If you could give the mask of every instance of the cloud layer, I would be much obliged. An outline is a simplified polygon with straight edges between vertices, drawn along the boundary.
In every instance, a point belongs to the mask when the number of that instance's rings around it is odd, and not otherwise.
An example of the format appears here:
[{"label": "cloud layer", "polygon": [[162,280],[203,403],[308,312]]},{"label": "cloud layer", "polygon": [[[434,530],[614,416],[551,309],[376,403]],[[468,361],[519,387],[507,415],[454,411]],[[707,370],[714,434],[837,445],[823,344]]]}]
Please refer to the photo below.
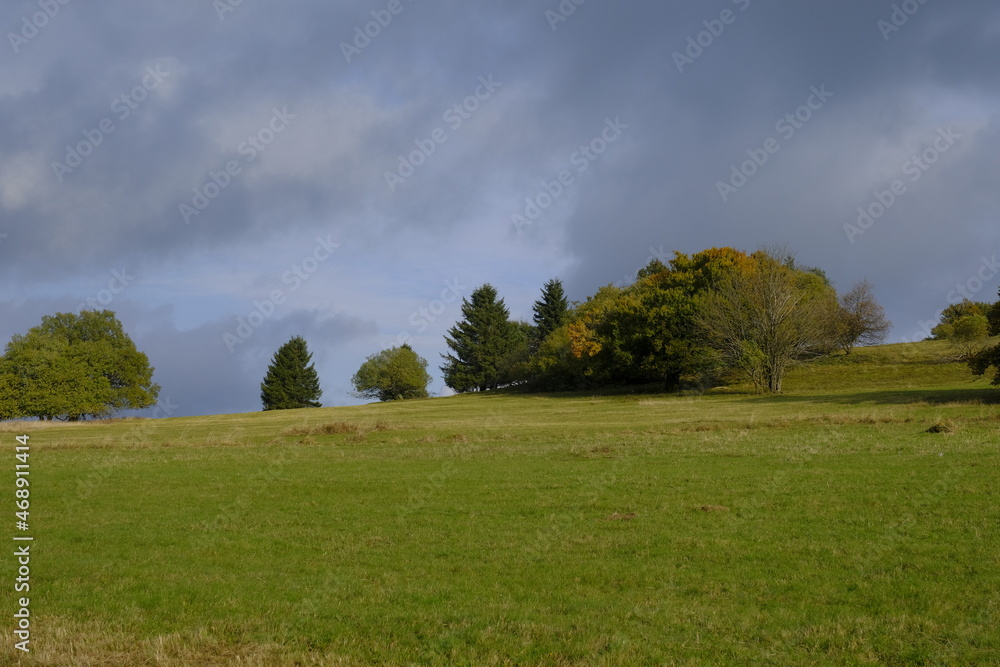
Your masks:
[{"label": "cloud layer", "polygon": [[[447,328],[460,317],[459,298],[486,281],[496,285],[516,316],[526,318],[544,280],[559,275],[577,300],[630,274],[658,253],[726,245],[747,249],[788,242],[804,263],[823,267],[840,288],[868,276],[895,323],[894,340],[913,339],[951,300],[996,298],[998,234],[1000,8],[987,1],[866,3],[721,0],[707,4],[506,1],[482,5],[404,0],[331,3],[303,0],[291,4],[190,0],[146,6],[119,0],[62,3],[8,2],[0,12],[5,39],[0,66],[0,337],[22,332],[50,313],[91,302],[115,309],[157,367],[157,379],[183,415],[253,410],[270,355],[293,334],[306,336],[321,372],[327,405],[348,402],[349,378],[366,356],[407,336],[435,370]],[[264,318],[237,346],[225,339],[256,311]],[[265,314],[275,290],[284,298]],[[339,246],[316,256],[324,241]]]}]

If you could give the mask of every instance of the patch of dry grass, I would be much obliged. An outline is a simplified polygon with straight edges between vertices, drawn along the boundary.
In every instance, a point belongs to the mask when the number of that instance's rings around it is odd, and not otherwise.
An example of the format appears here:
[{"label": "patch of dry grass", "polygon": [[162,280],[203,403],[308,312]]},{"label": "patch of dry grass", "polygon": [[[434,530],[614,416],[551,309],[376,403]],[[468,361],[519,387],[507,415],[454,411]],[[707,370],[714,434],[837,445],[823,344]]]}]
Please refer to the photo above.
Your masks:
[{"label": "patch of dry grass", "polygon": [[372,432],[378,432],[394,430],[393,426],[385,420],[376,420],[372,422],[352,422],[342,421],[330,422],[318,425],[308,425],[286,428],[280,435],[294,437],[324,435],[341,435],[364,436]]},{"label": "patch of dry grass", "polygon": [[322,652],[289,652],[287,647],[276,644],[235,644],[223,641],[202,630],[144,638],[97,623],[75,623],[40,615],[35,621],[30,653],[26,654],[5,643],[0,650],[0,664],[30,667],[119,667],[143,665],[155,665],[159,667],[309,667],[357,666],[365,663],[349,657]]}]

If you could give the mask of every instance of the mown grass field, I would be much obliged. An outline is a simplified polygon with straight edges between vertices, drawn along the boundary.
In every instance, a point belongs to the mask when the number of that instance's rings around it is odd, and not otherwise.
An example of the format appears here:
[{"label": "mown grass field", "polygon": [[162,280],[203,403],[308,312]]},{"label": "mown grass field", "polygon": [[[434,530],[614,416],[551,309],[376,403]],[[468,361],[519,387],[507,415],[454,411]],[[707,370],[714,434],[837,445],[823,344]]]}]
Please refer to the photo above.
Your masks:
[{"label": "mown grass field", "polygon": [[[781,397],[756,396],[738,388],[693,395],[551,396],[480,395],[356,407],[149,421],[133,420],[73,425],[2,424],[0,434],[9,462],[2,502],[14,531],[14,437],[25,428],[31,437],[32,649],[27,657],[14,649],[10,631],[0,649],[2,664],[47,665],[750,665],[987,665],[1000,663],[1000,390],[972,377],[962,364],[941,363],[941,344],[924,343],[867,349],[794,370]],[[8,554],[2,560],[4,610],[14,610],[16,561]],[[927,433],[939,421],[952,432]]]}]

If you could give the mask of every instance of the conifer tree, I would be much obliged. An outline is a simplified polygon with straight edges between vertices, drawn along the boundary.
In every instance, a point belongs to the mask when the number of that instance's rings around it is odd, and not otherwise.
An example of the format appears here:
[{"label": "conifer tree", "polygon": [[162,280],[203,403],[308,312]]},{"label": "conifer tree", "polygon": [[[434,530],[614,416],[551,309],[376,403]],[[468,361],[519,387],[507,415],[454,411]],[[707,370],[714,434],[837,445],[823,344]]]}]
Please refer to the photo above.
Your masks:
[{"label": "conifer tree", "polygon": [[539,345],[550,334],[564,324],[568,317],[568,302],[561,281],[556,278],[545,283],[540,300],[536,301],[533,306],[533,319],[536,329],[537,341]]},{"label": "conifer tree", "polygon": [[522,338],[520,328],[509,320],[509,311],[493,286],[486,284],[474,290],[470,299],[463,299],[462,312],[464,319],[448,330],[446,342],[452,353],[443,356],[447,363],[441,367],[446,385],[460,393],[477,390],[484,391],[497,388],[510,382],[511,358],[515,353]]},{"label": "conifer tree", "polygon": [[291,409],[313,407],[320,407],[318,400],[322,393],[317,373],[311,362],[312,355],[308,351],[306,342],[303,338],[296,336],[291,339],[275,353],[261,386],[261,398],[264,410]]}]

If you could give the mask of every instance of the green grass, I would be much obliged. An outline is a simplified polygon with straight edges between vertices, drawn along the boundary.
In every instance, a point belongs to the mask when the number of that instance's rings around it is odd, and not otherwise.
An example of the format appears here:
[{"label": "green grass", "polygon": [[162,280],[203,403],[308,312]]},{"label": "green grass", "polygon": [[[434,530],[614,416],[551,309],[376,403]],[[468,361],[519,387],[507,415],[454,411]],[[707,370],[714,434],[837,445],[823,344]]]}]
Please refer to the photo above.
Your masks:
[{"label": "green grass", "polygon": [[[478,395],[356,407],[180,419],[61,425],[0,425],[0,439],[11,452],[18,428],[31,434],[33,654],[22,660],[8,635],[0,662],[29,665],[414,665],[634,665],[639,664],[982,665],[1000,662],[997,610],[1000,587],[999,390],[973,380],[962,364],[941,363],[941,345],[925,343],[867,349],[794,370],[782,396],[757,396],[740,387],[696,396]],[[10,555],[2,560],[3,577],[13,583],[16,565]],[[15,608],[12,583],[4,587],[4,609]],[[927,433],[939,421],[951,424],[951,433]],[[13,483],[2,501],[13,513]]]}]

